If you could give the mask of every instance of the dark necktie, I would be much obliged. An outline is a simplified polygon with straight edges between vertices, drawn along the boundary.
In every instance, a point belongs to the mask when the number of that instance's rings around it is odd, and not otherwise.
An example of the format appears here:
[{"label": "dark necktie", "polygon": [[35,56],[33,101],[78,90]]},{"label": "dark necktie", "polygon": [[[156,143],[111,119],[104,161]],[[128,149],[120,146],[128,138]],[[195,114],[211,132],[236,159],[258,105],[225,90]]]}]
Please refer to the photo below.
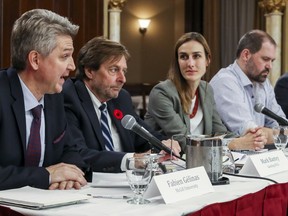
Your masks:
[{"label": "dark necktie", "polygon": [[105,143],[106,150],[110,151],[114,151],[114,147],[112,139],[111,134],[110,128],[108,123],[107,112],[106,104],[102,104],[99,108],[101,112],[101,116],[100,120],[101,124],[101,128]]},{"label": "dark necktie", "polygon": [[30,130],[30,135],[26,152],[25,165],[28,166],[39,166],[39,164],[41,153],[41,144],[40,133],[41,117],[42,105],[38,105],[31,110],[32,111],[33,119]]}]

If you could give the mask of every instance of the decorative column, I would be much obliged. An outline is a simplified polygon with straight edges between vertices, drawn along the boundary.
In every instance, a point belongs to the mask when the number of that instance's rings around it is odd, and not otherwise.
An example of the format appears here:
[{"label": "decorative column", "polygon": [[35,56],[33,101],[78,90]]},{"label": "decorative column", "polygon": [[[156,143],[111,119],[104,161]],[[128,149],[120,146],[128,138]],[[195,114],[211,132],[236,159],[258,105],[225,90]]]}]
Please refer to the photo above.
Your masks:
[{"label": "decorative column", "polygon": [[121,10],[126,2],[126,0],[110,0],[109,3],[109,11],[108,9],[109,15],[109,39],[115,41],[120,42],[120,14],[122,10]]},{"label": "decorative column", "polygon": [[281,75],[282,74],[281,65],[281,61],[282,33],[282,18],[284,9],[286,4],[286,0],[263,0],[259,2],[259,6],[265,9],[266,25],[266,32],[270,34],[277,44],[276,55],[276,59],[273,63],[273,67],[271,72],[270,73],[269,77],[272,85],[274,86],[276,82]]}]

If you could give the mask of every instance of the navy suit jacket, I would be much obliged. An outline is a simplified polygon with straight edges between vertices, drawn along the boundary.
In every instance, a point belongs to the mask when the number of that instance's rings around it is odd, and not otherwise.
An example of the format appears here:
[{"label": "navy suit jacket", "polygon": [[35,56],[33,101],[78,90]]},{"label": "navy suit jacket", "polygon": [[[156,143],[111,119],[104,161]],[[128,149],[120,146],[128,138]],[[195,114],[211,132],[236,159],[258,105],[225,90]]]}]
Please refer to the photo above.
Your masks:
[{"label": "navy suit jacket", "polygon": [[11,68],[0,71],[0,190],[20,187],[29,185],[35,187],[45,189],[49,187],[49,172],[44,168],[60,162],[72,163],[81,166],[85,166],[84,162],[77,150],[76,145],[72,146],[71,141],[71,135],[68,130],[64,107],[63,95],[59,94],[44,95],[45,135],[45,151],[43,167],[25,167],[24,165],[26,150],[26,125],[24,103],[23,94],[19,78],[15,70]]},{"label": "navy suit jacket", "polygon": [[134,116],[137,122],[144,127],[159,139],[162,140],[164,137],[158,133],[152,132],[140,117],[134,111],[130,95],[126,90],[122,89],[117,98],[109,100],[107,103],[107,109],[113,123],[116,127],[119,134],[123,150],[123,152],[106,151],[105,148],[104,139],[101,130],[100,124],[89,94],[83,81],[72,79],[67,79],[63,86],[63,90],[67,120],[69,125],[71,128],[73,136],[79,146],[80,152],[86,162],[90,164],[94,171],[103,172],[121,172],[121,161],[126,152],[143,152],[151,149],[151,146],[141,137],[130,130],[125,129],[121,124],[121,119],[117,119],[113,111],[118,110],[122,112],[123,116],[127,114]]},{"label": "navy suit jacket", "polygon": [[275,92],[275,96],[278,103],[281,107],[286,116],[287,119],[288,117],[288,99],[287,95],[288,89],[288,73],[286,73],[280,77],[276,83],[274,90]]}]

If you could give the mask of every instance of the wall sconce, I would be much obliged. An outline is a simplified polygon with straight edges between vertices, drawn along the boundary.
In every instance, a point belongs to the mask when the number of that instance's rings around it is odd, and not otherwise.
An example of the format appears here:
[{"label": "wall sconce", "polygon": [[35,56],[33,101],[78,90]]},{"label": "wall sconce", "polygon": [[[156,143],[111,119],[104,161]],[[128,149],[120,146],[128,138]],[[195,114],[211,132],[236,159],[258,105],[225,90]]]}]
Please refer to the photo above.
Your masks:
[{"label": "wall sconce", "polygon": [[149,19],[140,19],[138,20],[139,24],[139,30],[141,34],[144,34],[146,32],[151,20]]}]

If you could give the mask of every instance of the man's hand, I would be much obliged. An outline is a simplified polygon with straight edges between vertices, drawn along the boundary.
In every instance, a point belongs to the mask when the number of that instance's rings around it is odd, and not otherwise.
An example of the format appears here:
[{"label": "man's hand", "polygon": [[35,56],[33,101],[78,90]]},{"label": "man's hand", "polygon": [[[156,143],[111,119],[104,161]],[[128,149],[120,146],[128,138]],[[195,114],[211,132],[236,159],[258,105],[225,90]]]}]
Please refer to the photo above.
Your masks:
[{"label": "man's hand", "polygon": [[268,136],[265,131],[264,131],[262,127],[256,127],[258,128],[250,129],[249,133],[252,133],[254,138],[254,149],[257,150],[263,149],[265,144],[267,144]]},{"label": "man's hand", "polygon": [[166,146],[171,149],[171,145],[172,146],[172,150],[175,155],[180,156],[181,148],[178,142],[178,141],[173,140],[169,139],[167,140],[162,140],[162,143]]},{"label": "man's hand", "polygon": [[[180,156],[181,148],[178,142],[174,140],[169,139],[167,140],[162,140],[162,143],[169,148],[172,149],[173,153],[178,156]],[[159,153],[164,155],[159,160],[159,162],[162,162],[166,160],[170,160],[171,159],[171,155],[163,150]],[[177,160],[179,159],[174,156],[172,156],[172,160]]]},{"label": "man's hand", "polygon": [[54,183],[49,186],[49,190],[53,190],[57,189],[64,190],[68,190],[73,188],[76,189],[81,189],[82,186],[81,186],[79,182],[71,181],[64,181],[60,183]]},{"label": "man's hand", "polygon": [[143,156],[151,154],[151,150],[149,150],[143,153],[134,153],[133,157],[145,157]]},{"label": "man's hand", "polygon": [[245,135],[239,138],[233,139],[229,145],[229,148],[235,150],[258,150],[263,149],[265,145],[267,142],[267,135],[263,127],[255,127],[257,128],[252,128],[247,131]]},{"label": "man's hand", "polygon": [[79,189],[83,186],[87,184],[87,182],[84,177],[84,174],[81,169],[74,165],[62,163],[54,165],[53,165],[46,168],[47,170],[50,174],[50,180],[51,180],[49,189],[53,190],[54,189],[70,189],[72,188]]}]

